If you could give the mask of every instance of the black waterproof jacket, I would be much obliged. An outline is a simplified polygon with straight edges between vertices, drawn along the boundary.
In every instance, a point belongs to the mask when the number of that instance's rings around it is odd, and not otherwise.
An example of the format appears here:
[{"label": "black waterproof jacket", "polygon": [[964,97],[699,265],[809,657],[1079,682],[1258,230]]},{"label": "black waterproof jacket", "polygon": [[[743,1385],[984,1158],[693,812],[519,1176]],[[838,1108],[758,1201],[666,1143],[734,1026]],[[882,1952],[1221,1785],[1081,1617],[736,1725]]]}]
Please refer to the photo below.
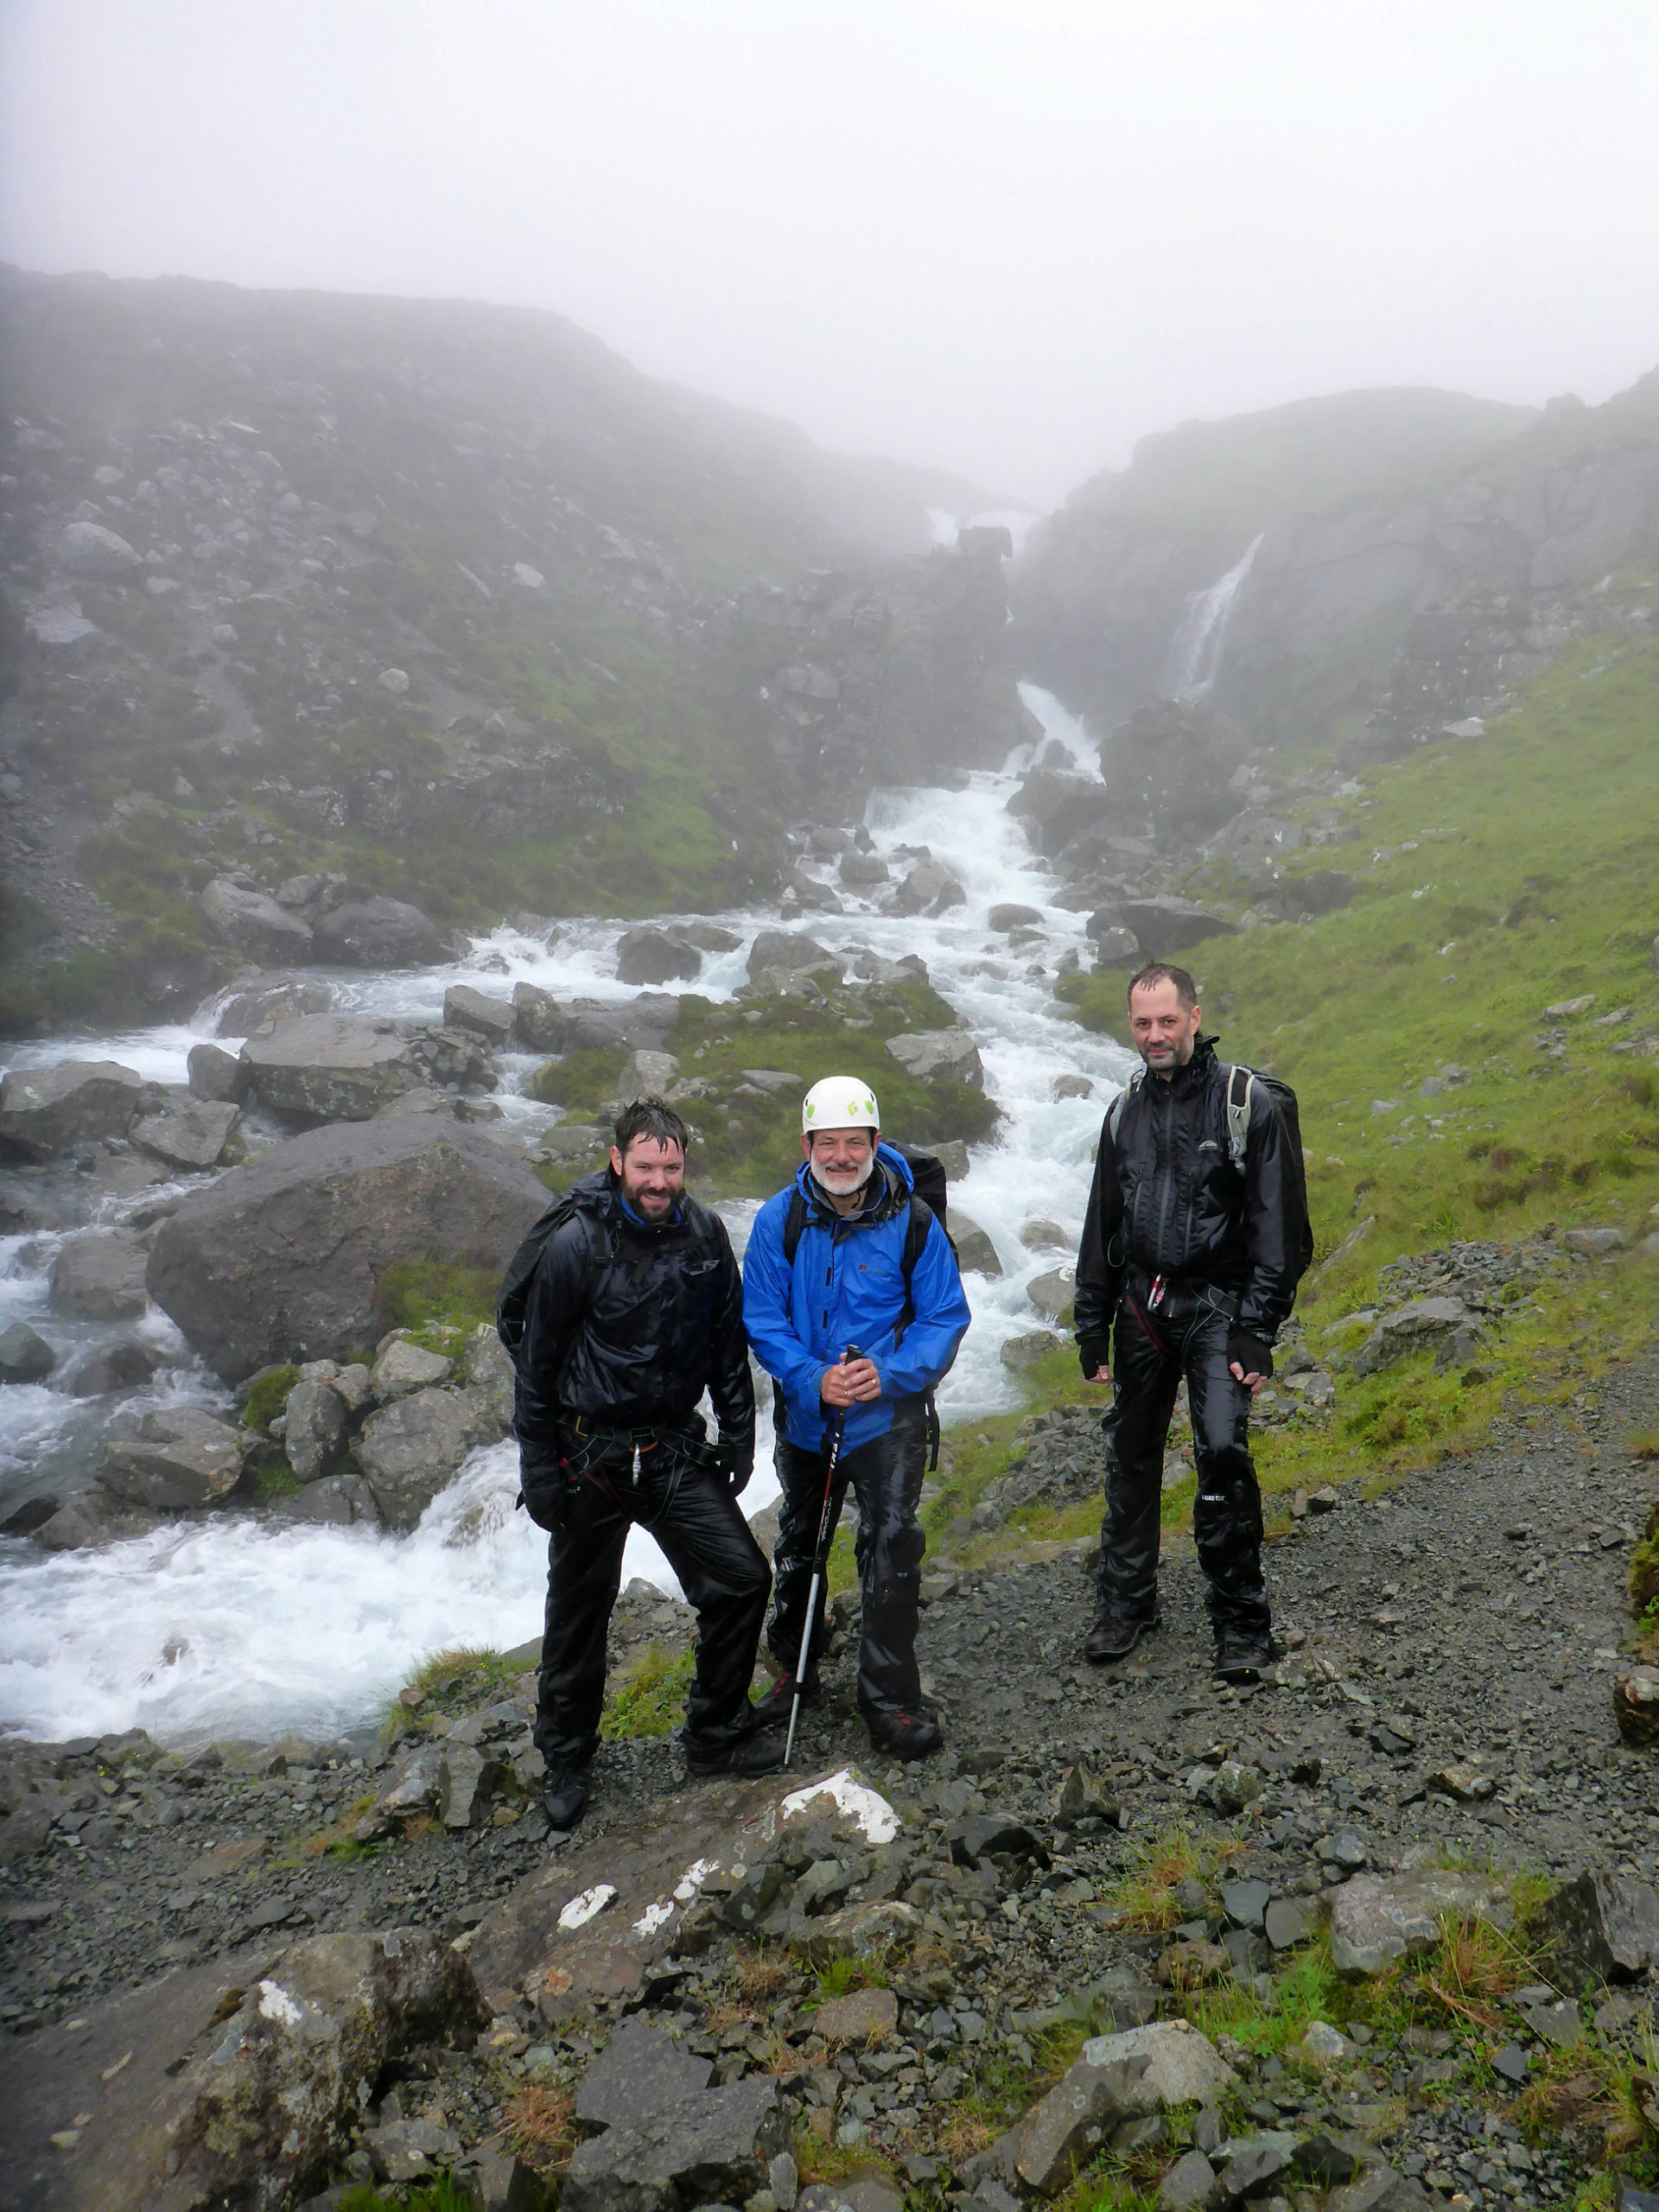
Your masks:
[{"label": "black waterproof jacket", "polygon": [[1211,1038],[1199,1037],[1191,1060],[1166,1081],[1147,1071],[1126,1097],[1116,1138],[1104,1122],[1077,1266],[1074,1327],[1080,1344],[1107,1339],[1130,1272],[1214,1287],[1237,1297],[1235,1326],[1269,1344],[1291,1310],[1296,1286],[1284,1175],[1286,1137],[1281,1116],[1263,1086],[1255,1090],[1243,1173],[1232,1166],[1226,1111],[1226,1077]]},{"label": "black waterproof jacket", "polygon": [[710,1394],[722,1443],[752,1452],[755,1421],[754,1396],[741,1313],[741,1281],[723,1222],[687,1194],[674,1217],[662,1224],[644,1224],[624,1209],[617,1179],[607,1168],[573,1185],[577,1211],[550,1236],[530,1285],[522,1339],[516,1357],[515,1430],[521,1445],[538,1453],[556,1446],[558,1425],[580,1414],[603,1427],[685,1427],[707,1387]]}]

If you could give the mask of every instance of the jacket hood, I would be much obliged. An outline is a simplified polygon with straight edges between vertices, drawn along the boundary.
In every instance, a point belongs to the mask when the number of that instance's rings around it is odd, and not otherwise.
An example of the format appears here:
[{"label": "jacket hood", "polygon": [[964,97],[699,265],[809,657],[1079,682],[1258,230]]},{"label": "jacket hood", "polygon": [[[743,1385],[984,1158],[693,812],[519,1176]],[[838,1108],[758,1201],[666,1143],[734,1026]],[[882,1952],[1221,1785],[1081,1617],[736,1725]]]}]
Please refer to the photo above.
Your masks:
[{"label": "jacket hood", "polygon": [[[915,1181],[910,1166],[900,1154],[883,1142],[877,1145],[876,1168],[886,1171],[887,1195],[875,1207],[876,1217],[886,1219],[902,1205],[907,1205]],[[803,1159],[794,1181],[809,1207],[826,1215],[834,1212],[811,1174],[810,1162]]]}]

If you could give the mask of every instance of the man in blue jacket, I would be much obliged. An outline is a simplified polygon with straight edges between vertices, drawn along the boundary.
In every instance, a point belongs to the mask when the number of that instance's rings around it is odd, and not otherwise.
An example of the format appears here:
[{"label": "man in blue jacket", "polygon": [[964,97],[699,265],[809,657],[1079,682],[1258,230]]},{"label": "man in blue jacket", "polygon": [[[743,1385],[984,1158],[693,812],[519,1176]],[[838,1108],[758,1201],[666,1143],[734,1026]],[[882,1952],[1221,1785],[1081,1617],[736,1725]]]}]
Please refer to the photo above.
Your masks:
[{"label": "man in blue jacket", "polygon": [[[803,1104],[802,1166],[791,1185],[767,1203],[754,1222],[744,1261],[744,1321],[753,1351],[779,1386],[782,1402],[775,1461],[782,1489],[768,1645],[785,1671],[760,1711],[785,1718],[793,1698],[822,1505],[830,1425],[845,1414],[834,1515],[849,1483],[860,1506],[856,1552],[863,1605],[858,1697],[874,1747],[906,1759],[925,1758],[943,1741],[937,1722],[923,1707],[914,1648],[924,1538],[915,1516],[926,1462],[931,1393],[949,1371],[971,1318],[952,1248],[940,1224],[914,1192],[908,1163],[880,1141],[876,1099],[861,1081],[836,1077],[814,1085]],[[819,1695],[816,1663],[824,1644],[823,1585],[801,1695],[809,1703]]]}]

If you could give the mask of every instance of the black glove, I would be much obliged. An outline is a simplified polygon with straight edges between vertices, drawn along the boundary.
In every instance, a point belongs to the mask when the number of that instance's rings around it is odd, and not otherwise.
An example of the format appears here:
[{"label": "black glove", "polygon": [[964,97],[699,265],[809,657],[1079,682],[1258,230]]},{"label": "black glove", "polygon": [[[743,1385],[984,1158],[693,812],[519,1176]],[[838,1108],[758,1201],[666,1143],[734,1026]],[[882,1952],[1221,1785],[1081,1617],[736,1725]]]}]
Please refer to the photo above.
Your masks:
[{"label": "black glove", "polygon": [[743,1446],[721,1443],[715,1447],[715,1454],[722,1478],[732,1497],[739,1497],[750,1482],[753,1469],[754,1446],[752,1441]]},{"label": "black glove", "polygon": [[1081,1368],[1085,1378],[1092,1382],[1102,1367],[1109,1367],[1110,1344],[1109,1336],[1084,1336],[1078,1339],[1078,1353]]},{"label": "black glove", "polygon": [[551,1533],[563,1529],[568,1517],[569,1491],[567,1466],[556,1450],[550,1447],[520,1444],[520,1498],[537,1525]]},{"label": "black glove", "polygon": [[1230,1332],[1228,1344],[1229,1365],[1236,1363],[1245,1375],[1258,1374],[1265,1378],[1272,1375],[1274,1369],[1272,1348],[1267,1342],[1249,1331],[1235,1328]]}]

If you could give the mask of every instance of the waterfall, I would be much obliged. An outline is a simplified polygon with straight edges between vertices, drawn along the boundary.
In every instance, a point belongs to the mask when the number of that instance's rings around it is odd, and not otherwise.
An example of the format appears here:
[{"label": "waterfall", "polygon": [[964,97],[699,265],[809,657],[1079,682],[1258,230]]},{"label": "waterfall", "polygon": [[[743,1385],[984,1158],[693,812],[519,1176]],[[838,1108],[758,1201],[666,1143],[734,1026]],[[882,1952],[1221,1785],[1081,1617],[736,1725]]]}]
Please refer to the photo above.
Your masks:
[{"label": "waterfall", "polygon": [[1173,642],[1172,657],[1174,673],[1171,693],[1179,700],[1206,696],[1215,683],[1232,608],[1266,533],[1258,533],[1237,562],[1213,584],[1189,597]]}]

